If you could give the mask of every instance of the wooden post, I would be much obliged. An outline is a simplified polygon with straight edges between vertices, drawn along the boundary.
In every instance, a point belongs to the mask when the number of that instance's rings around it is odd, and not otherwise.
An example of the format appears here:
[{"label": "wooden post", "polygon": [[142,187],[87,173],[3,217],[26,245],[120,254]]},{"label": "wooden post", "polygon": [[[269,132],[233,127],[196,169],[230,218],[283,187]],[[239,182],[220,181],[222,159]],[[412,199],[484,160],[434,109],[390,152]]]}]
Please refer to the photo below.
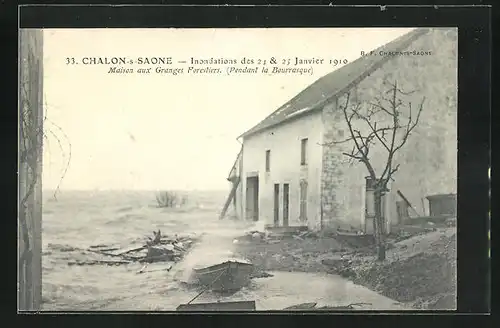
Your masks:
[{"label": "wooden post", "polygon": [[409,213],[408,208],[409,210],[408,204],[405,202],[407,201],[396,201],[397,212],[398,216],[398,224],[403,224],[408,222],[409,220]]},{"label": "wooden post", "polygon": [[240,179],[241,178],[236,178],[235,182],[234,180],[233,182],[231,190],[229,195],[220,214],[219,219],[222,220],[225,216],[228,209],[233,199],[235,199],[237,190],[239,185]]},{"label": "wooden post", "polygon": [[41,241],[42,195],[41,176],[42,172],[43,112],[43,36],[42,30],[21,29],[19,34],[19,146],[18,177],[19,181],[18,198],[18,310],[25,311],[39,310],[41,306],[41,292],[42,288],[41,279]]}]

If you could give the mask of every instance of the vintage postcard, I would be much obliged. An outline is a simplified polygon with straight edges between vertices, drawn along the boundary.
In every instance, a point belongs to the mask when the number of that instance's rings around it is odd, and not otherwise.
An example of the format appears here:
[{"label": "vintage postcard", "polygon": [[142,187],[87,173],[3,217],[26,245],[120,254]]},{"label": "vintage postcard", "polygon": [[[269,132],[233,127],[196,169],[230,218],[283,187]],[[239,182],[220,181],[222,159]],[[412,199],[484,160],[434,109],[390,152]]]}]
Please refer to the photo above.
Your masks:
[{"label": "vintage postcard", "polygon": [[456,309],[457,78],[458,48],[457,28],[278,28],[172,29],[53,29],[20,31],[20,154],[19,279],[19,310],[36,309],[48,311],[326,311]]}]

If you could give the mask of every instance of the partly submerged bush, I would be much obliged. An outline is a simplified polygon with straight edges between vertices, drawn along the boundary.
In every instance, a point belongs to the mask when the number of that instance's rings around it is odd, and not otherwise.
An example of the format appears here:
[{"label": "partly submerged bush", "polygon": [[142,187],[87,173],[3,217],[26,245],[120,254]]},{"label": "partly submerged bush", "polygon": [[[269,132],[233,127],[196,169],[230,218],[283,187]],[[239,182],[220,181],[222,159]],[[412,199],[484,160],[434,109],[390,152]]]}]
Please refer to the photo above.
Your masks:
[{"label": "partly submerged bush", "polygon": [[187,196],[183,195],[180,195],[174,192],[170,191],[161,191],[156,194],[156,200],[159,207],[168,208],[175,208],[186,205],[188,200]]}]

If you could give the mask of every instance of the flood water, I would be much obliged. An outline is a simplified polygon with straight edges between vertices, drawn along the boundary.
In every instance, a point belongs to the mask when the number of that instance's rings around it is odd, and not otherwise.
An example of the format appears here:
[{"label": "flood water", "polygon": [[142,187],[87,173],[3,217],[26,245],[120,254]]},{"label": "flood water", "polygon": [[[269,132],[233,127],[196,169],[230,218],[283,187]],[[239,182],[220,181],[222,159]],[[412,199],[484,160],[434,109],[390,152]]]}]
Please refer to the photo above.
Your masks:
[{"label": "flood water", "polygon": [[[194,192],[189,194],[190,204],[187,208],[170,210],[156,208],[154,192],[62,192],[56,201],[50,200],[50,194],[45,192],[43,224],[43,310],[58,311],[100,311],[144,311],[173,310],[180,304],[189,302],[200,291],[185,284],[193,267],[201,262],[214,260],[232,255],[232,240],[249,228],[249,224],[231,221],[219,221],[217,214],[226,195],[221,193]],[[207,292],[198,297],[195,302],[255,300],[257,310],[279,310],[298,303],[317,302],[318,306],[327,305],[346,305],[350,303],[371,303],[361,309],[389,310],[402,308],[396,302],[372,291],[335,275],[290,272],[271,272],[273,277],[253,279],[250,285],[230,296],[222,296]],[[140,263],[117,266],[69,266],[68,262],[75,258],[81,259],[82,255],[79,249],[98,244],[118,244],[123,246],[144,242],[145,236],[150,236],[156,229],[161,229],[163,234],[190,234],[203,235],[200,243],[195,246],[180,263],[176,263],[170,271],[164,270],[171,264],[167,263],[150,264],[145,273],[136,273],[143,267]]]}]

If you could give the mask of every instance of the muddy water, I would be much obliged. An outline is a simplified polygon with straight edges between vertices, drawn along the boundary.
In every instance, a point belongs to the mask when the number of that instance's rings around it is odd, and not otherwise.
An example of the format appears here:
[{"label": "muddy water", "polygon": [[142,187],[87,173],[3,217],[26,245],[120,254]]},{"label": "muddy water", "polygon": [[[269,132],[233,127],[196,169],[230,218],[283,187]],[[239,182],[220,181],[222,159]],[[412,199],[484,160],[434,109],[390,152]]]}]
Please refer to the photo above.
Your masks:
[{"label": "muddy water", "polygon": [[[371,303],[358,308],[362,309],[389,310],[403,309],[403,306],[362,286],[356,285],[338,276],[295,272],[271,272],[274,277],[254,279],[250,285],[230,296],[222,296],[211,292],[207,292],[196,298],[195,303],[201,302],[255,300],[257,310],[280,310],[286,307],[302,303],[317,302],[319,306],[328,305],[332,306],[353,303]],[[173,274],[159,271],[135,275],[124,268],[115,270],[125,269],[120,275],[127,275],[127,279],[121,280],[104,277],[96,281],[86,281],[84,285],[88,291],[92,291],[91,285],[96,284],[95,293],[79,294],[80,301],[60,306],[47,304],[44,310],[95,310],[128,311],[135,310],[156,311],[160,310],[166,311],[175,310],[179,304],[188,302],[198,294],[199,290],[174,281]],[[81,283],[85,272],[75,272],[75,282]],[[102,279],[106,279],[106,288],[102,287]],[[114,297],[109,295],[117,294],[115,290],[122,290]],[[160,269],[160,265],[150,267]]]},{"label": "muddy water", "polygon": [[230,297],[220,297],[211,293],[204,294],[195,300],[195,302],[230,301],[255,300],[257,310],[280,310],[286,307],[302,303],[317,302],[317,306],[321,306],[328,305],[332,306],[339,305],[346,305],[352,303],[369,303],[358,308],[365,309],[387,310],[402,309],[402,306],[390,299],[369,290],[364,287],[356,285],[338,276],[296,272],[271,272],[274,277],[256,279],[252,281],[251,285],[243,289]]},{"label": "muddy water", "polygon": [[[190,284],[190,275],[193,267],[205,263],[209,264],[232,256],[228,234],[205,235],[201,241],[186,257],[182,262],[174,264],[170,271],[165,270],[171,263],[150,264],[144,273],[137,273],[143,266],[138,264],[114,267],[100,266],[85,267],[71,266],[50,275],[52,281],[69,281],[69,285],[61,285],[61,294],[56,297],[53,303],[45,304],[44,310],[110,310],[118,311],[129,310],[164,311],[175,310],[179,304],[189,302],[199,293],[200,289]],[[301,303],[317,302],[318,306],[329,305],[346,305],[350,303],[371,303],[359,309],[373,309],[382,310],[399,309],[403,308],[394,301],[336,275],[293,272],[271,272],[272,277],[253,279],[250,285],[230,296],[207,292],[198,297],[195,302],[255,300],[257,310],[278,310]],[[52,291],[52,295],[57,295],[57,286]]]},{"label": "muddy water", "polygon": [[[179,304],[188,302],[200,292],[187,284],[192,268],[197,265],[209,263],[232,256],[233,239],[251,227],[246,223],[217,220],[217,213],[223,200],[203,195],[190,210],[168,211],[150,206],[153,195],[136,193],[105,195],[89,195],[80,193],[62,194],[57,203],[46,202],[44,207],[43,236],[44,249],[43,262],[43,310],[56,311],[66,310],[77,311],[101,310],[114,311],[137,311],[174,310]],[[274,272],[273,277],[253,279],[250,285],[233,295],[224,297],[208,292],[201,295],[195,302],[217,301],[256,300],[257,310],[277,310],[300,303],[316,302],[320,305],[343,305],[360,302],[372,304],[363,308],[382,310],[402,308],[394,301],[337,276],[306,273]],[[187,255],[182,262],[176,263],[170,271],[165,270],[170,263],[150,264],[144,273],[137,273],[142,267],[141,263],[118,266],[67,266],[68,261],[82,255],[75,251],[68,251],[66,247],[83,247],[108,242],[126,244],[159,228],[169,233],[202,235],[201,240]],[[66,248],[55,248],[53,244],[64,245]]]}]

